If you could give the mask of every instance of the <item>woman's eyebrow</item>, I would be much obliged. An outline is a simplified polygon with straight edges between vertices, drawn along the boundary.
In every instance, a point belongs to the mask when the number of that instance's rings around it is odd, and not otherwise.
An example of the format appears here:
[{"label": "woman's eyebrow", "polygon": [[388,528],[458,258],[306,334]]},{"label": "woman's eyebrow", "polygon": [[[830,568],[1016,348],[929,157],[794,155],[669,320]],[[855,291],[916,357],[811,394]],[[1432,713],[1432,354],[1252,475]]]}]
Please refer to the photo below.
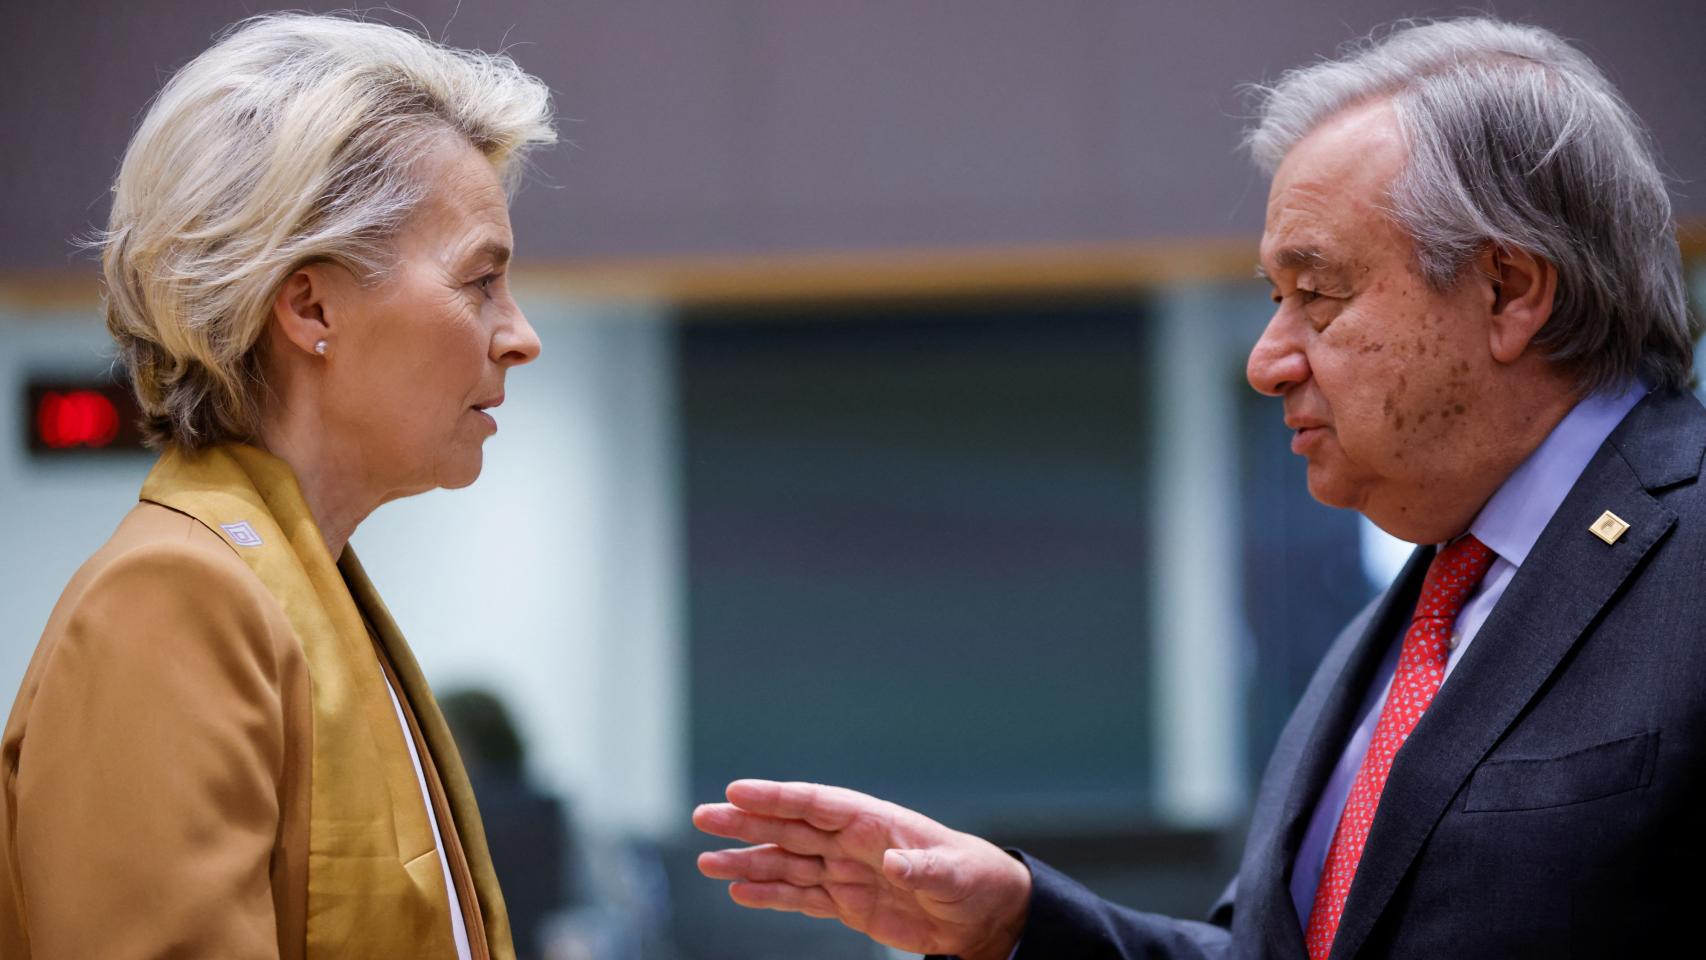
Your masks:
[{"label": "woman's eyebrow", "polygon": [[497,240],[486,240],[475,247],[463,258],[463,262],[472,262],[478,260],[491,260],[495,266],[500,268],[506,266],[512,255],[512,251],[509,245]]}]

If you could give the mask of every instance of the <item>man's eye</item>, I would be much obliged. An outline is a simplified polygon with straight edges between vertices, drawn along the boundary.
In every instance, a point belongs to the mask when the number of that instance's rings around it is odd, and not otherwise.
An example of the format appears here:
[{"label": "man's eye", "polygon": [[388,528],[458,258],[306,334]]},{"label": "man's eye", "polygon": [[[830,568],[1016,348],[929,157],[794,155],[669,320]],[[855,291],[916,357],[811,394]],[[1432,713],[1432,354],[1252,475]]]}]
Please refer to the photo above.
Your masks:
[{"label": "man's eye", "polygon": [[492,288],[501,277],[503,275],[494,272],[485,275],[474,281],[474,285],[483,292],[489,294]]},{"label": "man's eye", "polygon": [[[1315,291],[1298,288],[1295,292],[1302,304],[1307,305],[1323,298],[1323,295]],[[1282,304],[1286,296],[1276,289],[1271,292],[1271,300],[1276,304]]]}]

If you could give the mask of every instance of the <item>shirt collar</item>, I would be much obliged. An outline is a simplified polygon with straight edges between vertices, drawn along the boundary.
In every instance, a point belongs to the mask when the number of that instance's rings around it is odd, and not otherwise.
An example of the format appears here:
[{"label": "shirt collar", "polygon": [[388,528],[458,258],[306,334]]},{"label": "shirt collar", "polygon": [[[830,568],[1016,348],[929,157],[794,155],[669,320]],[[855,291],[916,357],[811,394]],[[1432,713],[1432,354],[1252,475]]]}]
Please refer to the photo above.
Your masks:
[{"label": "shirt collar", "polygon": [[1606,438],[1650,389],[1638,382],[1589,395],[1575,406],[1538,447],[1500,486],[1471,524],[1469,532],[1513,566],[1520,566],[1552,517]]}]

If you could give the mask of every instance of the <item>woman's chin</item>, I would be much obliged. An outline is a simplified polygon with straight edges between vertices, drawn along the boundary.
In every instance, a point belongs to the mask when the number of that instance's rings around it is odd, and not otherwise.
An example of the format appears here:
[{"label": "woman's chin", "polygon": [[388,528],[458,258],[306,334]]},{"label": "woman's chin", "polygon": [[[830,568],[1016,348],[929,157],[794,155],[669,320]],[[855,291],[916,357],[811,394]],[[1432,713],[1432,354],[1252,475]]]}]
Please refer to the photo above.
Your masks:
[{"label": "woman's chin", "polygon": [[438,486],[445,489],[459,489],[472,485],[478,478],[483,468],[483,452],[477,443],[469,450],[460,450],[443,465],[438,475]]}]

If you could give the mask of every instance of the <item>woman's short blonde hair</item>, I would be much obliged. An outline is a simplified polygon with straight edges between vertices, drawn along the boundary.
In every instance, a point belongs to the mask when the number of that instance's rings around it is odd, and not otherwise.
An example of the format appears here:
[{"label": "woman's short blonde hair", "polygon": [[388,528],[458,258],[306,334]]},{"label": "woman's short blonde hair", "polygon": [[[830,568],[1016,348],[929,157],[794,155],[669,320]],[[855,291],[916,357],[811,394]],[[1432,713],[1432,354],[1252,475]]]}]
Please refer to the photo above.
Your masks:
[{"label": "woman's short blonde hair", "polygon": [[126,151],[116,182],[109,228],[102,235],[107,321],[143,411],[143,432],[151,445],[193,449],[213,443],[255,437],[262,381],[257,348],[278,286],[297,267],[315,261],[339,262],[365,278],[384,275],[392,240],[425,192],[414,174],[414,161],[446,132],[461,137],[484,154],[513,189],[527,148],[555,141],[548,89],[505,56],[449,48],[393,26],[330,16],[274,15],[244,21],[175,74],[156,98]]}]

